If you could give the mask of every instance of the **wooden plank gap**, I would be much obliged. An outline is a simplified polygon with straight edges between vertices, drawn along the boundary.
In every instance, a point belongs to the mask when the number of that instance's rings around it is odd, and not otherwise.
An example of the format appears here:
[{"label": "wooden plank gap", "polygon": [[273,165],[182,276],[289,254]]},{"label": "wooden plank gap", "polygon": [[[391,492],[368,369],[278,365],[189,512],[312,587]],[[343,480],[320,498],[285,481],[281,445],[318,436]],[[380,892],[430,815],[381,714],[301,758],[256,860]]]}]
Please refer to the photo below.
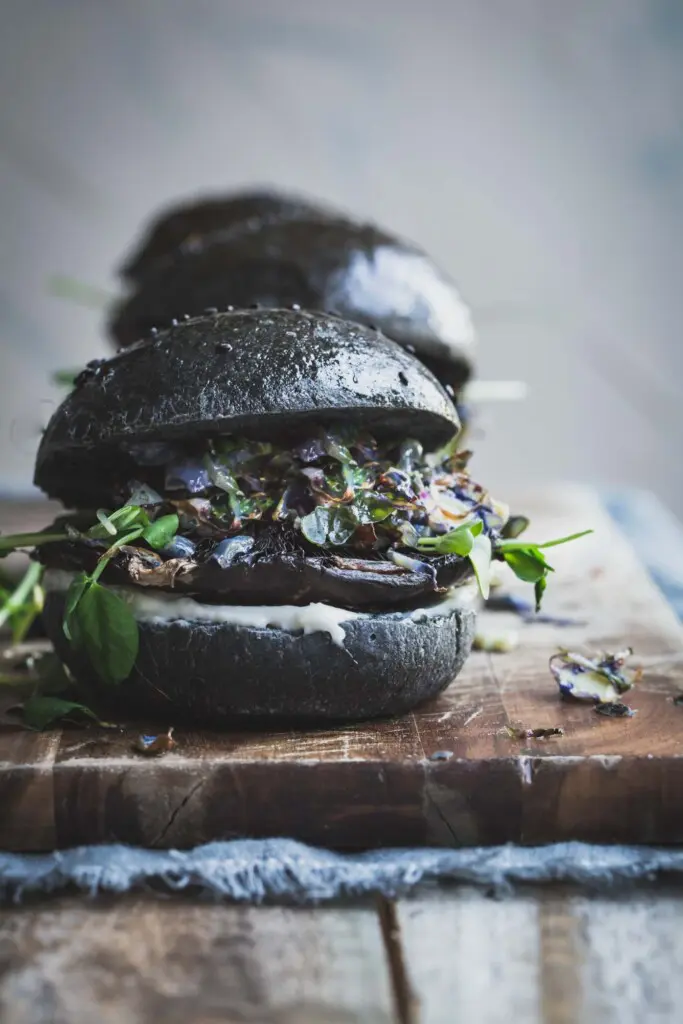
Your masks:
[{"label": "wooden plank gap", "polygon": [[419,1001],[410,983],[401,936],[401,931],[395,902],[384,897],[379,897],[377,903],[378,916],[388,964],[398,1024],[419,1024]]}]

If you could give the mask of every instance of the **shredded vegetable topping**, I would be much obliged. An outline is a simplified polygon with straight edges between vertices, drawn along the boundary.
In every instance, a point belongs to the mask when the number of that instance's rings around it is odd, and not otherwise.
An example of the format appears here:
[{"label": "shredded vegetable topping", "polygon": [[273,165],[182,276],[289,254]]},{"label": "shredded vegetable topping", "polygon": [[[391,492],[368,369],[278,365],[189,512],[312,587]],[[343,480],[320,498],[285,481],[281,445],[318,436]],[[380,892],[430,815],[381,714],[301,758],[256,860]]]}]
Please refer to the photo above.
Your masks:
[{"label": "shredded vegetable topping", "polygon": [[[323,548],[348,547],[374,557],[395,557],[396,549],[411,549],[433,555],[456,555],[469,560],[483,597],[489,594],[492,557],[504,560],[521,579],[534,584],[538,609],[552,568],[541,549],[581,537],[583,533],[537,545],[518,539],[529,523],[523,516],[510,518],[509,509],[470,477],[467,467],[471,453],[445,450],[437,455],[425,455],[419,441],[407,439],[401,444],[380,444],[369,435],[327,429],[290,448],[240,439],[223,439],[209,443],[205,452],[174,457],[168,448],[153,445],[154,451],[137,450],[136,455],[148,466],[156,463],[163,477],[163,493],[180,496],[174,503],[180,515],[182,528],[194,527],[203,535],[218,538],[239,534],[250,521],[291,523],[310,544]],[[147,485],[136,483],[134,490],[139,493]],[[412,569],[421,563],[413,556]]]},{"label": "shredded vegetable topping", "polygon": [[[309,542],[318,546],[346,546],[380,551],[390,547],[416,547],[421,540],[437,538],[464,524],[480,524],[486,534],[498,533],[508,519],[508,510],[470,477],[466,469],[469,453],[446,454],[443,458],[425,457],[420,443],[409,439],[401,445],[381,445],[368,435],[351,435],[327,430],[289,449],[268,443],[234,439],[210,442],[205,452],[170,459],[162,465],[164,494],[172,498],[176,495],[184,513],[196,512],[199,519],[225,535],[238,533],[249,521],[292,522]],[[137,482],[132,497],[151,488]]]},{"label": "shredded vegetable topping", "polygon": [[508,509],[471,478],[467,470],[470,453],[445,450],[437,455],[425,455],[419,441],[379,444],[372,436],[326,429],[289,448],[266,442],[231,438],[206,442],[202,448],[180,450],[164,443],[137,444],[130,452],[138,479],[130,480],[127,504],[115,511],[97,510],[95,523],[83,534],[67,524],[65,531],[0,538],[0,557],[15,548],[41,546],[60,540],[84,538],[105,541],[109,545],[87,587],[95,584],[114,551],[136,542],[161,553],[162,559],[192,558],[199,545],[212,544],[219,565],[229,564],[263,525],[279,524],[297,532],[308,545],[328,552],[338,547],[365,559],[388,560],[407,571],[433,574],[433,560],[442,556],[466,559],[484,597],[489,595],[492,559],[504,560],[519,578],[534,585],[538,609],[552,568],[543,550],[583,536],[583,532],[537,545],[519,538],[528,524],[524,517],[509,517]]}]

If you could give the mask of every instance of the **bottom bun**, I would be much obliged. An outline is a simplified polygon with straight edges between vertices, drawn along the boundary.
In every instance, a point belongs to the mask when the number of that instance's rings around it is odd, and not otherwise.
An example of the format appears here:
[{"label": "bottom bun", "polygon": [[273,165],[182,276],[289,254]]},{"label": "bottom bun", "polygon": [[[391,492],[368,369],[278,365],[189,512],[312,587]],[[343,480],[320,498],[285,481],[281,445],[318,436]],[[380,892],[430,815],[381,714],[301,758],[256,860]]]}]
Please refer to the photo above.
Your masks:
[{"label": "bottom bun", "polygon": [[[184,620],[140,620],[140,650],[132,675],[118,687],[106,686],[107,706],[129,715],[163,714],[164,722],[189,720],[216,725],[236,720],[356,720],[400,714],[442,691],[457,675],[471,650],[476,615],[470,608],[445,610],[444,614],[420,619],[409,613],[380,614],[343,622],[344,645],[336,644],[326,632],[294,633],[278,629]],[[77,679],[93,684],[93,671],[85,658],[72,650],[63,633],[64,593],[54,592],[47,595],[43,614],[47,631],[57,651]]]}]

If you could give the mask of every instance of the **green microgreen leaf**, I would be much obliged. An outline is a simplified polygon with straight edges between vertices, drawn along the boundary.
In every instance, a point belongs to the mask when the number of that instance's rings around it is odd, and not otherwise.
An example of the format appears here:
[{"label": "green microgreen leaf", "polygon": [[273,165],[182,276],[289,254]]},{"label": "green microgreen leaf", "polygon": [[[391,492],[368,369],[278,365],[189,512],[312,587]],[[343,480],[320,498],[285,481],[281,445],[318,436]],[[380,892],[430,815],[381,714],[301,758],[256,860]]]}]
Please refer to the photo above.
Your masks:
[{"label": "green microgreen leaf", "polygon": [[19,609],[11,616],[12,643],[18,644],[24,641],[34,622],[41,612],[43,607],[43,597],[42,588],[37,587],[35,596],[30,599]]},{"label": "green microgreen leaf", "polygon": [[332,545],[339,546],[346,544],[355,531],[358,525],[358,521],[351,506],[341,506],[332,510],[330,525],[328,533],[328,537],[329,541]]},{"label": "green microgreen leaf", "polygon": [[350,505],[319,506],[300,520],[300,528],[305,537],[312,543],[318,546],[328,543],[334,546],[343,546],[350,540],[359,525],[367,524],[372,522],[371,516],[358,515],[356,507]]},{"label": "green microgreen leaf", "polygon": [[123,532],[135,526],[147,526],[149,522],[149,517],[145,509],[138,505],[126,505],[110,514],[110,521],[115,524],[118,532]]},{"label": "green microgreen leaf", "polygon": [[95,671],[106,682],[113,685],[121,682],[130,674],[137,656],[139,644],[138,625],[128,604],[114,593],[97,583],[91,583],[80,597],[73,615],[78,623],[77,635]]},{"label": "green microgreen leaf", "polygon": [[534,591],[535,597],[535,610],[538,614],[540,610],[543,595],[547,586],[547,574],[538,579],[535,583]]},{"label": "green microgreen leaf", "polygon": [[423,550],[438,554],[455,554],[464,557],[468,557],[472,549],[476,537],[480,535],[483,529],[483,524],[481,520],[475,520],[462,525],[444,534],[433,537],[421,537],[417,542],[417,547]]},{"label": "green microgreen leaf", "polygon": [[147,527],[150,521],[147,512],[139,506],[128,505],[108,514],[103,510],[98,510],[97,514],[98,522],[86,532],[89,539],[103,539],[107,540],[111,537],[116,537],[135,528],[141,530]]},{"label": "green microgreen leaf", "polygon": [[48,652],[29,658],[29,665],[36,680],[36,691],[43,695],[62,695],[74,687],[73,680],[68,670],[57,655],[53,652]]},{"label": "green microgreen leaf", "polygon": [[226,463],[215,457],[207,455],[204,460],[204,464],[209,474],[211,482],[217,487],[230,495],[241,493],[237,480],[233,473]]},{"label": "green microgreen leaf", "polygon": [[32,686],[33,693],[15,709],[21,712],[23,725],[29,729],[38,731],[48,728],[59,721],[66,720],[81,723],[85,720],[90,720],[103,728],[112,728],[112,724],[101,721],[93,710],[82,702],[75,683],[68,670],[55,653],[29,654],[24,663],[24,668],[28,671],[15,677],[14,684]]},{"label": "green microgreen leaf", "polygon": [[342,441],[338,435],[326,432],[323,438],[323,445],[328,455],[341,463],[352,464],[356,464],[348,447]]},{"label": "green microgreen leaf", "polygon": [[234,518],[240,520],[256,510],[257,504],[247,498],[241,489],[236,477],[224,461],[207,454],[204,463],[212,483],[228,495],[231,512]]},{"label": "green microgreen leaf", "polygon": [[117,532],[117,528],[109,518],[104,510],[100,509],[95,513],[99,522],[110,536],[116,536]]},{"label": "green microgreen leaf", "polygon": [[65,637],[75,646],[79,646],[81,638],[78,629],[78,623],[75,617],[75,612],[79,602],[90,584],[90,577],[84,573],[80,573],[74,578],[68,588],[65,599],[65,607],[62,627]]},{"label": "green microgreen leaf", "polygon": [[515,550],[503,550],[504,559],[518,578],[526,582],[535,583],[546,575],[551,568],[540,553],[532,548]]},{"label": "green microgreen leaf", "polygon": [[388,520],[396,527],[400,540],[400,544],[405,547],[417,547],[419,539],[419,535],[414,525],[410,521],[402,520],[393,512]]},{"label": "green microgreen leaf", "polygon": [[364,492],[356,497],[352,506],[359,524],[364,525],[385,521],[394,512],[394,507],[390,500],[380,495],[373,494],[369,492]]},{"label": "green microgreen leaf", "polygon": [[161,517],[148,525],[144,530],[142,534],[143,539],[155,550],[161,550],[168,546],[173,540],[177,533],[179,526],[179,518],[177,514],[173,513]]},{"label": "green microgreen leaf", "polygon": [[540,609],[542,598],[546,589],[548,573],[554,571],[552,566],[547,562],[542,550],[570,542],[592,533],[592,529],[580,532],[540,544],[534,544],[514,539],[501,539],[497,545],[497,551],[519,579],[534,584],[535,590],[536,612]]},{"label": "green microgreen leaf", "polygon": [[331,522],[331,509],[323,506],[318,506],[310,513],[302,517],[300,521],[300,527],[303,534],[310,543],[320,546],[324,545],[327,538]]},{"label": "green microgreen leaf", "polygon": [[468,528],[458,528],[446,534],[439,538],[440,543],[438,543],[435,549],[439,554],[455,554],[464,557],[469,556],[474,544],[474,533]]},{"label": "green microgreen leaf", "polygon": [[358,491],[362,489],[364,485],[371,483],[369,476],[365,470],[354,463],[342,463],[341,468],[341,473],[345,491],[350,496],[355,496]]},{"label": "green microgreen leaf", "polygon": [[129,675],[137,656],[139,641],[138,625],[127,603],[97,582],[116,551],[123,546],[143,536],[146,527],[139,526],[119,537],[101,557],[92,575],[81,574],[73,580],[67,592],[63,624],[64,633],[73,646],[86,652],[93,668],[104,681],[111,684],[119,683]]},{"label": "green microgreen leaf", "polygon": [[14,590],[4,593],[2,603],[0,607],[0,628],[9,623],[12,630],[12,638],[14,643],[20,643],[25,637],[33,622],[42,609],[43,601],[43,594],[40,585],[44,569],[40,564],[32,562],[29,566],[21,580]]},{"label": "green microgreen leaf", "polygon": [[54,696],[39,694],[35,694],[22,703],[22,716],[24,725],[29,729],[36,731],[41,731],[58,722],[65,719],[89,719],[100,725],[104,725],[93,711],[84,704]]},{"label": "green microgreen leaf", "polygon": [[492,546],[489,536],[483,532],[483,522],[478,519],[464,524],[438,537],[420,537],[416,543],[419,549],[438,554],[454,554],[469,558],[482,596],[487,599],[490,589]]}]

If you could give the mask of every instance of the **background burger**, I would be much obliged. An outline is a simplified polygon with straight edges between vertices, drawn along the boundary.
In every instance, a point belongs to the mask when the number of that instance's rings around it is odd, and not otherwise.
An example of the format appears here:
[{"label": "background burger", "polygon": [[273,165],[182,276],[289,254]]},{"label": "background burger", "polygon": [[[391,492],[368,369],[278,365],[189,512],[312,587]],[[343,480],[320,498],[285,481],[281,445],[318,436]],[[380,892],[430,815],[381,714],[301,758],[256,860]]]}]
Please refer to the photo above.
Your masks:
[{"label": "background burger", "polygon": [[173,207],[156,219],[120,271],[132,291],[114,310],[109,329],[118,346],[125,346],[149,335],[150,329],[164,327],[186,314],[197,315],[212,307],[298,307],[321,311],[332,311],[349,320],[378,327],[385,335],[413,351],[455,397],[470,376],[475,339],[470,315],[454,284],[420,248],[375,226],[348,217],[330,208],[289,195],[264,191],[209,198]]}]

